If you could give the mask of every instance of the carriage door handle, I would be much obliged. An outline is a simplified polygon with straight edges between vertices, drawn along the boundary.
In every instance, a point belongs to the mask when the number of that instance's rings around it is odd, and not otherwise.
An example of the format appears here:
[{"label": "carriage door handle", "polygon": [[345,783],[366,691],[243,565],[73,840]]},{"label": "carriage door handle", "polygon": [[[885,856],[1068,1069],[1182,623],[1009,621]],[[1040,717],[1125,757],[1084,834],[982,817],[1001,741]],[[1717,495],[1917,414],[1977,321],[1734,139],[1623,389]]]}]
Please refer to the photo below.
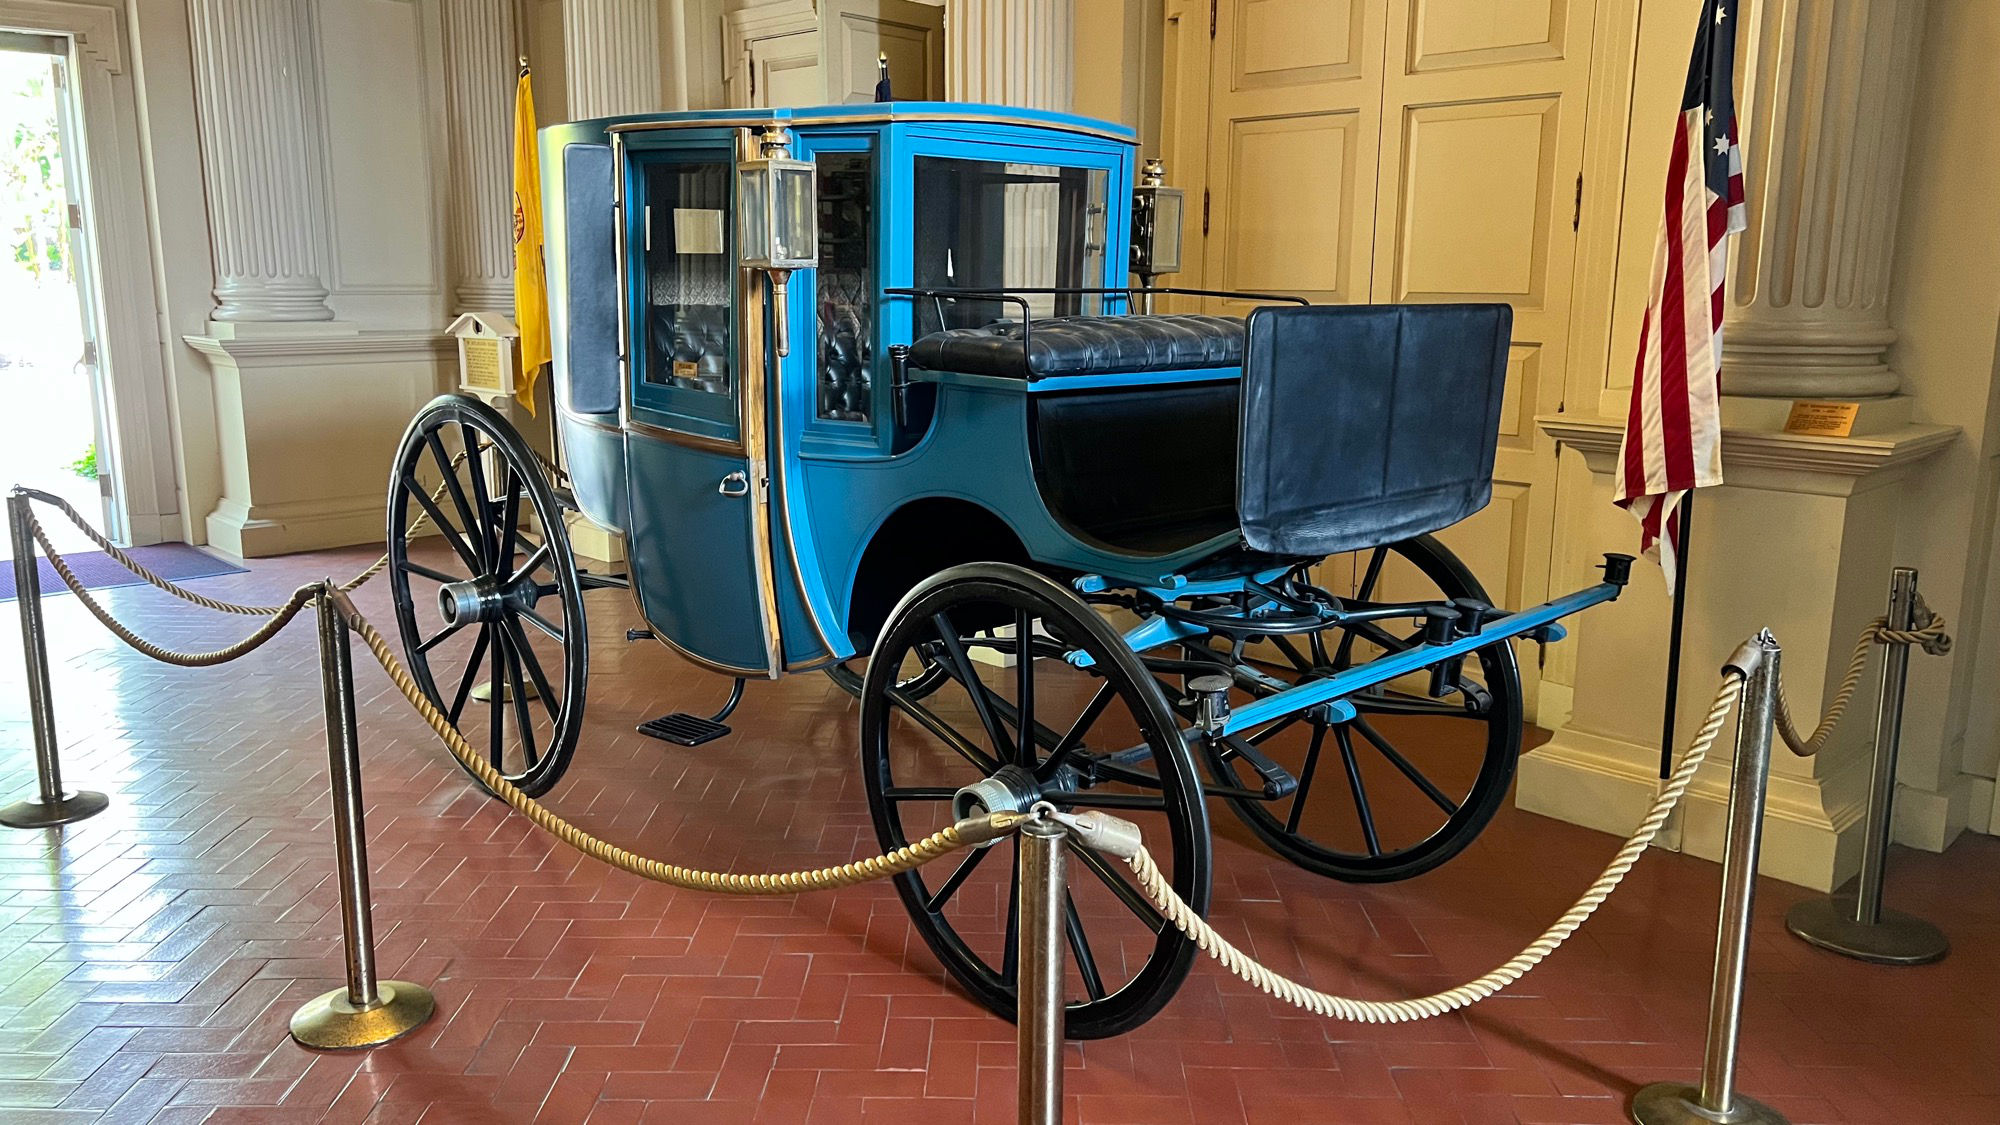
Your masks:
[{"label": "carriage door handle", "polygon": [[722,478],[718,486],[718,494],[729,497],[739,497],[746,496],[749,491],[749,486],[746,471],[734,471]]}]

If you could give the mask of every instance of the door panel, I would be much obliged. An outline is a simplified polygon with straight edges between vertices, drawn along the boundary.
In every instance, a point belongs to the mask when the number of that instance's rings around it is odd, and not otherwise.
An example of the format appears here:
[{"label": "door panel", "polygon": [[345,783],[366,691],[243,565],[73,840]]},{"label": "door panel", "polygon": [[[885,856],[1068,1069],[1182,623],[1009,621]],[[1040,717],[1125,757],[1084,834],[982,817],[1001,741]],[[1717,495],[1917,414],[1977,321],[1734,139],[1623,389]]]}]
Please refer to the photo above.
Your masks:
[{"label": "door panel", "polygon": [[[1569,318],[1576,239],[1573,213],[1583,154],[1583,109],[1588,90],[1592,0],[1528,0],[1500,5],[1481,0],[1392,0],[1388,15],[1372,298],[1378,301],[1506,301],[1516,310],[1492,506],[1442,536],[1477,572],[1493,597],[1513,607],[1544,601],[1548,594],[1556,463],[1554,445],[1532,422],[1533,415],[1558,409],[1569,351]],[[1522,669],[1527,701],[1537,699],[1538,662],[1529,660]]]},{"label": "door panel", "polygon": [[[1365,300],[1368,294],[1384,21],[1381,0],[1222,0],[1217,7],[1209,92],[1208,225],[1201,276],[1205,285],[1226,289],[1282,289],[1325,303]],[[1243,313],[1248,306],[1214,301],[1218,311]]]},{"label": "door panel", "polygon": [[828,103],[872,103],[878,76],[878,55],[887,55],[893,95],[901,101],[944,99],[944,8],[911,0],[821,0],[822,18],[825,29],[824,56]]}]

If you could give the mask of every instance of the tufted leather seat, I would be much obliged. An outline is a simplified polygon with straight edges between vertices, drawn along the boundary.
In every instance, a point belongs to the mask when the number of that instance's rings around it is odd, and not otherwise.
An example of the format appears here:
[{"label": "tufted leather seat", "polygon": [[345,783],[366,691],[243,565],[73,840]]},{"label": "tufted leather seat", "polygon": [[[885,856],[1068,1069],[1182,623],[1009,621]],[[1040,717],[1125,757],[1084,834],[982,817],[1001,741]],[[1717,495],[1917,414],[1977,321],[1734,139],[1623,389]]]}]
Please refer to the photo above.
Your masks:
[{"label": "tufted leather seat", "polygon": [[923,369],[1030,379],[1081,375],[1135,373],[1239,366],[1242,361],[1245,335],[1244,321],[1233,317],[1189,315],[1077,316],[1034,321],[1024,348],[1021,323],[1007,319],[974,329],[952,329],[927,335],[913,345],[910,364]]}]

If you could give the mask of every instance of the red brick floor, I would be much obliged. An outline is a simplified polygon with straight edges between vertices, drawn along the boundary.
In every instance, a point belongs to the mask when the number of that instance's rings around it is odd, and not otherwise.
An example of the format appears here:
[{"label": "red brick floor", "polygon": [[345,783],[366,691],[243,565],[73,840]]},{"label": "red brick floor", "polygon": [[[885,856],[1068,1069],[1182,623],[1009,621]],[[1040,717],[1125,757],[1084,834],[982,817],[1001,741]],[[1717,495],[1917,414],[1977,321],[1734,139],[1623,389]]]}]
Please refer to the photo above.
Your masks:
[{"label": "red brick floor", "polygon": [[[337,985],[341,955],[311,626],[226,669],[182,672],[120,648],[68,597],[48,601],[63,751],[72,779],[113,794],[112,812],[66,830],[0,835],[0,1121],[237,1121],[946,1122],[1013,1120],[1012,1029],[953,991],[885,886],[789,900],[715,899],[641,883],[579,859],[470,787],[362,655],[358,665],[381,970],[434,986],[441,1012],[409,1039],[368,1053],[314,1054],[290,1043],[284,1024],[299,1002]],[[1203,962],[1163,1015],[1130,1036],[1069,1049],[1070,1119],[1091,1122],[1614,1122],[1637,1084],[1692,1077],[1698,1066],[1718,879],[1713,865],[1656,852],[1570,946],[1511,993],[1452,1017],[1392,1029],[1324,1022],[1262,998]],[[1740,1086],[1802,1122],[2000,1122],[2000,841],[1968,837],[1944,857],[1897,853],[1891,899],[1942,924],[1956,947],[1944,964],[1904,971],[1865,966],[1811,950],[1782,933],[1781,913],[1805,892],[1773,882],[1761,887]],[[595,832],[681,862],[755,870],[833,861],[875,851],[854,767],[854,707],[820,676],[754,686],[733,738],[689,751],[634,735],[634,722],[671,709],[710,709],[726,686],[647,645],[622,644],[630,604],[616,593],[593,595],[593,673],[587,742],[550,804]],[[1613,850],[1610,838],[1507,809],[1468,853],[1428,877],[1378,888],[1329,884],[1268,857],[1218,810],[1216,917],[1224,930],[1273,965],[1370,996],[1430,991],[1489,969],[1566,906]],[[17,627],[0,612],[0,793],[32,790]],[[107,601],[162,642],[197,647],[241,633],[246,621],[208,616],[139,587],[110,593]],[[251,574],[202,583],[217,596],[261,597],[367,561],[353,550],[257,564]],[[385,591],[375,586],[360,603],[386,626]]]}]

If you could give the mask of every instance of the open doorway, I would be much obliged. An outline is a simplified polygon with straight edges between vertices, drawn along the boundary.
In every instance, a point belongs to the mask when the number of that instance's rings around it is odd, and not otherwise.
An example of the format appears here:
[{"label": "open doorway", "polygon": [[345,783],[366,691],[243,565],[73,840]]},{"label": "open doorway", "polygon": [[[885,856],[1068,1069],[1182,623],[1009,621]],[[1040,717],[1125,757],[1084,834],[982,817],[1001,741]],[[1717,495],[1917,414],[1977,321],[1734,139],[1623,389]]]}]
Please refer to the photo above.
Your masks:
[{"label": "open doorway", "polygon": [[[127,537],[109,478],[112,462],[103,407],[96,311],[99,301],[85,239],[83,152],[70,76],[70,43],[65,37],[0,30],[0,404],[0,487],[22,484],[61,496],[120,541]],[[44,523],[58,551],[87,547],[83,536],[59,519]],[[10,550],[0,543],[0,558]]]}]

